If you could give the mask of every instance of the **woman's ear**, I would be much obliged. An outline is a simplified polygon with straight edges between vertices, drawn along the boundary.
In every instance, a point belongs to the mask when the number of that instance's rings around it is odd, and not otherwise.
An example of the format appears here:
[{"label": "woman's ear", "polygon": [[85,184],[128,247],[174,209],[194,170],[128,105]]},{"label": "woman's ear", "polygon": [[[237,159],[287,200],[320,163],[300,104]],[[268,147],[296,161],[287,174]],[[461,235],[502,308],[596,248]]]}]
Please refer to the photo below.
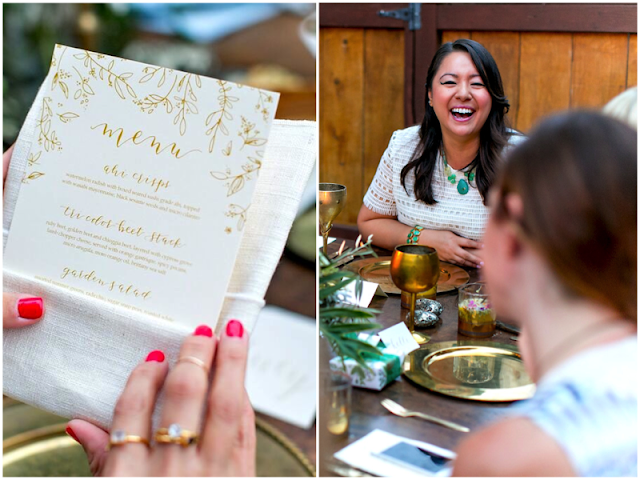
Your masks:
[{"label": "woman's ear", "polygon": [[504,204],[508,214],[508,217],[517,221],[518,222],[523,218],[524,212],[524,208],[522,200],[520,196],[514,193],[507,193],[504,199]]}]

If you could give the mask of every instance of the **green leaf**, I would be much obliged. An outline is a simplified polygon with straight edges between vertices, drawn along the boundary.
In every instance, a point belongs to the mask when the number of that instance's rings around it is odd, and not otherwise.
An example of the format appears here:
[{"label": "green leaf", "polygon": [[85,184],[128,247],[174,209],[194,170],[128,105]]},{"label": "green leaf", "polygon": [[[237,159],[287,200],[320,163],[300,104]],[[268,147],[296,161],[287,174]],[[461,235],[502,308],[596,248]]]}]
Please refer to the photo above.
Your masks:
[{"label": "green leaf", "polygon": [[329,287],[321,288],[319,294],[319,300],[323,300],[335,293],[354,281],[354,278],[348,278],[334,285]]},{"label": "green leaf", "polygon": [[329,284],[330,282],[344,278],[351,278],[355,279],[356,275],[352,272],[346,271],[340,271],[338,270],[333,273],[327,275],[323,274],[320,279],[320,286]]},{"label": "green leaf", "polygon": [[361,323],[338,323],[329,325],[328,328],[331,332],[337,334],[341,334],[371,330],[381,328],[380,324],[369,322],[363,322]]},{"label": "green leaf", "polygon": [[371,309],[355,309],[343,307],[335,307],[331,308],[327,308],[321,309],[320,316],[321,319],[344,318],[370,318],[374,316],[379,311]]}]

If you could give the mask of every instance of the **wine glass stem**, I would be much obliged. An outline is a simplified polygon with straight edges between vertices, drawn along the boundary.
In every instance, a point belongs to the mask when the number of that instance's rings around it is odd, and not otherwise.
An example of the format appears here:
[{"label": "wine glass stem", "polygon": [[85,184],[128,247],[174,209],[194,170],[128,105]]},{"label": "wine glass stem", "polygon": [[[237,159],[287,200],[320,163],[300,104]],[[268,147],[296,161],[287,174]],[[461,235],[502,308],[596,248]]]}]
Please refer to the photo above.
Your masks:
[{"label": "wine glass stem", "polygon": [[410,332],[414,332],[415,328],[415,309],[417,293],[411,293],[410,300],[410,316],[408,328],[409,328]]},{"label": "wine glass stem", "polygon": [[327,255],[327,251],[328,239],[329,231],[327,231],[322,233],[323,239],[323,252],[326,256]]}]

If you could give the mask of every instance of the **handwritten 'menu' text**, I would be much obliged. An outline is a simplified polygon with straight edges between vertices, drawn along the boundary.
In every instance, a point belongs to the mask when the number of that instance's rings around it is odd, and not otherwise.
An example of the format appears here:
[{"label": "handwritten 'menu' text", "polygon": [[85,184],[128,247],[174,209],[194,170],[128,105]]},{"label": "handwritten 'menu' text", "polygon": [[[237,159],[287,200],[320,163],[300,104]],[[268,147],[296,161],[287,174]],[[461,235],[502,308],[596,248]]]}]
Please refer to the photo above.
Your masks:
[{"label": "handwritten 'menu' text", "polygon": [[145,145],[151,149],[157,156],[168,150],[169,154],[177,159],[183,158],[187,155],[194,152],[201,152],[201,150],[194,149],[183,153],[176,143],[172,142],[164,146],[155,135],[144,136],[143,130],[137,130],[131,135],[125,133],[124,129],[120,127],[113,129],[106,123],[101,123],[90,127],[92,131],[98,129],[102,135],[111,138],[115,138],[117,149],[129,142],[138,146]]}]

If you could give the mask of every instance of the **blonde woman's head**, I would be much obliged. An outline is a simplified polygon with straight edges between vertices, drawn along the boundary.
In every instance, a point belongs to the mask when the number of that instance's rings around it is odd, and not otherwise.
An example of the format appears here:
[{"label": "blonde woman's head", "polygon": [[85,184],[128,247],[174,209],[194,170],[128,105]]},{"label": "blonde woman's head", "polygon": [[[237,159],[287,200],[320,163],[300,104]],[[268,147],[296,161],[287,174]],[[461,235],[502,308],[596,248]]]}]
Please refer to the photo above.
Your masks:
[{"label": "blonde woman's head", "polygon": [[637,86],[635,86],[618,95],[608,102],[603,109],[603,113],[620,120],[628,124],[637,130]]}]

